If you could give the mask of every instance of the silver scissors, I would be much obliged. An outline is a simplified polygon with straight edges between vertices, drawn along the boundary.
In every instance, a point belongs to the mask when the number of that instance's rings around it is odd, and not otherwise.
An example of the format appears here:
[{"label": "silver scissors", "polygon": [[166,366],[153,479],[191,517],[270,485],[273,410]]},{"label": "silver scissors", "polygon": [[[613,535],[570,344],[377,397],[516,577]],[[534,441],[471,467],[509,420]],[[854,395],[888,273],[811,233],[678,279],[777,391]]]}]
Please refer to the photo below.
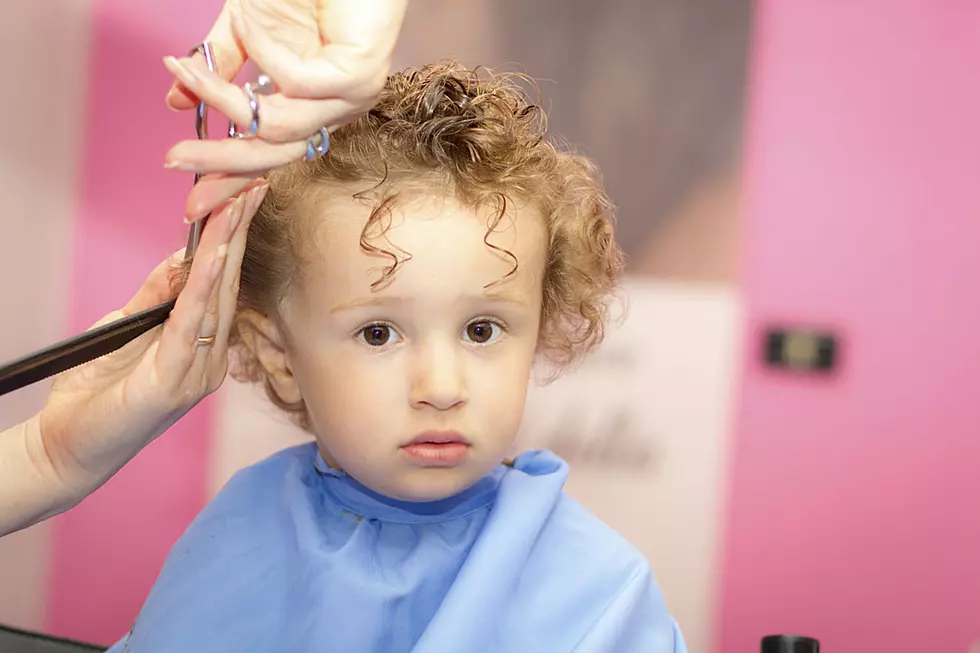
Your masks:
[{"label": "silver scissors", "polygon": [[[197,249],[205,225],[208,218],[206,217],[191,224],[184,256],[185,260],[192,259]],[[208,140],[208,107],[203,101],[198,104],[195,114],[195,127],[198,140]],[[207,67],[212,72],[216,71],[213,49],[209,42],[204,42],[190,51],[191,56],[199,51],[204,55]],[[200,181],[202,174],[196,173],[194,179],[195,185]]]}]

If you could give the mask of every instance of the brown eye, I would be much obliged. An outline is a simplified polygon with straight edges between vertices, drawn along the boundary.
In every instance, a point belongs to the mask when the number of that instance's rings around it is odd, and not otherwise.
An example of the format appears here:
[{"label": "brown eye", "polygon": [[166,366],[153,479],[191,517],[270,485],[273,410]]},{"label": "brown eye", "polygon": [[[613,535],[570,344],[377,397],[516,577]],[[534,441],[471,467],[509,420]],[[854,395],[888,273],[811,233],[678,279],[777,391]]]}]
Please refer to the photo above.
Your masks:
[{"label": "brown eye", "polygon": [[372,347],[382,347],[391,343],[396,339],[397,335],[390,326],[382,324],[374,324],[363,328],[359,334],[360,339],[366,344]]},{"label": "brown eye", "polygon": [[503,330],[500,324],[485,320],[469,323],[465,329],[465,339],[476,344],[486,344],[499,338]]}]

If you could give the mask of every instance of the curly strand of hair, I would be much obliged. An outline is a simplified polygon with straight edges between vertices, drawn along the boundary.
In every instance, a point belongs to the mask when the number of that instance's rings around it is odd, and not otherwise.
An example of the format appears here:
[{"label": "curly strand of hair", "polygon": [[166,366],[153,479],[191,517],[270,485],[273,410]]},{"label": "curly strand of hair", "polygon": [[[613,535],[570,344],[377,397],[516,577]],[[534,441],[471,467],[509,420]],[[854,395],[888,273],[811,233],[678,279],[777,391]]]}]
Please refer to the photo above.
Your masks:
[{"label": "curly strand of hair", "polygon": [[490,236],[495,230],[506,213],[507,205],[507,197],[502,193],[497,193],[501,203],[501,208],[489,222],[488,227],[483,239],[484,244],[489,248],[510,258],[513,262],[513,267],[508,273],[499,279],[488,284],[484,285],[484,289],[488,289],[502,282],[514,274],[519,269],[519,262],[516,256],[511,251],[493,244],[489,240]]},{"label": "curly strand of hair", "polygon": [[[411,254],[395,245],[387,237],[387,233],[391,226],[391,208],[397,196],[388,196],[372,211],[360,235],[359,242],[360,248],[368,254],[388,257],[392,260],[391,264],[383,268],[380,278],[371,284],[371,289],[376,290],[390,283],[397,269],[404,263],[413,259]],[[383,238],[388,245],[402,254],[401,259],[395,252],[371,244],[369,239]],[[372,235],[368,233],[374,227],[380,227],[377,234]],[[386,217],[388,224],[383,224]]]},{"label": "curly strand of hair", "polygon": [[356,200],[362,200],[367,199],[367,196],[380,188],[388,181],[389,175],[389,168],[387,162],[383,160],[382,162],[383,168],[383,174],[380,180],[373,186],[367,189],[355,193],[351,196]]},{"label": "curly strand of hair", "polygon": [[423,121],[431,120],[446,94],[446,79],[443,75],[429,81],[425,90],[419,97],[416,108],[416,114],[421,116]]}]

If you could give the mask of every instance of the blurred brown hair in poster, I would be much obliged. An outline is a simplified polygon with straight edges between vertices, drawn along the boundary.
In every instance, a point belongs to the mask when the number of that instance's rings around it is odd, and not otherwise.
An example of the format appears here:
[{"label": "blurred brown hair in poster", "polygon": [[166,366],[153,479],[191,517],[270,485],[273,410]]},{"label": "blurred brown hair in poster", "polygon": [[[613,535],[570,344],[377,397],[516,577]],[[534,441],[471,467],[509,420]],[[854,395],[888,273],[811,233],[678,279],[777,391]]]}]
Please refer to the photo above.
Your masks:
[{"label": "blurred brown hair in poster", "polygon": [[551,130],[600,163],[610,193],[619,208],[618,236],[630,260],[630,273],[674,280],[729,283],[735,281],[740,150],[752,5],[748,0],[518,0],[432,0],[411,5],[395,65],[417,65],[452,56],[468,63],[524,72],[538,80]]}]

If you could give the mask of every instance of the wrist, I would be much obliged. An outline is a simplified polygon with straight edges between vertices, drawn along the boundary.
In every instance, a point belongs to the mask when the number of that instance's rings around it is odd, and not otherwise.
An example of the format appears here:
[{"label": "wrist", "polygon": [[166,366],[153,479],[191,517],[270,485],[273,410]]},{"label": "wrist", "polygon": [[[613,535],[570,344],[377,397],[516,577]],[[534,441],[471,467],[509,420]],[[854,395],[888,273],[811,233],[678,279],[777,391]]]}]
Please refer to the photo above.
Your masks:
[{"label": "wrist", "polygon": [[0,536],[28,527],[69,508],[76,503],[79,492],[72,492],[67,483],[58,478],[44,450],[40,415],[36,415],[0,434]]},{"label": "wrist", "polygon": [[36,476],[43,484],[49,497],[58,504],[57,513],[77,503],[77,496],[84,483],[80,475],[68,473],[64,466],[57,463],[52,455],[49,443],[45,437],[43,428],[44,414],[43,410],[24,422],[24,444],[31,468]]}]

